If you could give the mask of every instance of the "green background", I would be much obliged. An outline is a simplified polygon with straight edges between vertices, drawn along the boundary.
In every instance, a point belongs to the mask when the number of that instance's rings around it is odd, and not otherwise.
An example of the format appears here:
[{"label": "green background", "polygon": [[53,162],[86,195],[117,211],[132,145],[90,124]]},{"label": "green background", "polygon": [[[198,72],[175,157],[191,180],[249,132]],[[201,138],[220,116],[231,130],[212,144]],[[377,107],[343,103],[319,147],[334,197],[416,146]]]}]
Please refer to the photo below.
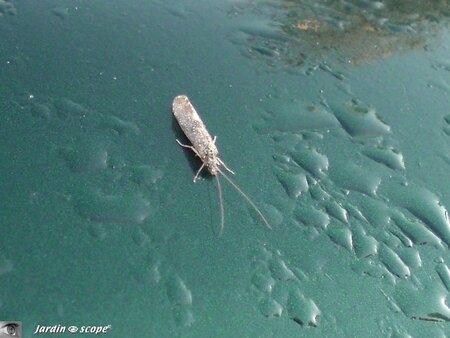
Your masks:
[{"label": "green background", "polygon": [[[32,337],[36,325],[111,325],[110,337],[445,337],[450,331],[450,257],[448,249],[450,242],[450,46],[448,1],[66,1],[0,0],[0,227],[0,320],[22,320],[25,337]],[[269,231],[251,208],[224,180],[225,233],[219,237],[220,216],[215,182],[206,174],[195,185],[191,181],[200,163],[174,142],[182,136],[171,114],[172,98],[180,93],[188,95],[217,141],[222,160],[237,173],[233,180],[255,201],[274,227]]]}]

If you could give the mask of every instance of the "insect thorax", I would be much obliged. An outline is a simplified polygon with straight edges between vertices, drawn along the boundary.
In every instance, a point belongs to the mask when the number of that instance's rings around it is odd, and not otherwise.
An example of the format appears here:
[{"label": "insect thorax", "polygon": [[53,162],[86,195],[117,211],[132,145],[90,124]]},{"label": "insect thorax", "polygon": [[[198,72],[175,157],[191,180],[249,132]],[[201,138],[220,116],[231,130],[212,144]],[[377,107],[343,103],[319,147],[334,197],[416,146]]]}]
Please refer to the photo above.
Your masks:
[{"label": "insect thorax", "polygon": [[218,172],[219,161],[217,156],[218,154],[217,148],[208,147],[204,159],[202,159],[211,175],[215,176]]}]

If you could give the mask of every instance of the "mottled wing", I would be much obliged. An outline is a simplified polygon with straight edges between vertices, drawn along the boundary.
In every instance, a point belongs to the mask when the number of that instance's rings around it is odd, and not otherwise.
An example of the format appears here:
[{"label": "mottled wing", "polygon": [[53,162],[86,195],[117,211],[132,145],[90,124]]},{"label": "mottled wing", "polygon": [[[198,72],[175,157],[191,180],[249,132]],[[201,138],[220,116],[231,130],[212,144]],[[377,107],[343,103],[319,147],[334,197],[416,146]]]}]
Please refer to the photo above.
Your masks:
[{"label": "mottled wing", "polygon": [[173,113],[183,131],[193,146],[195,148],[202,158],[206,157],[208,149],[213,148],[215,153],[217,154],[217,150],[210,135],[195,109],[186,95],[181,95],[174,98],[172,107]]}]

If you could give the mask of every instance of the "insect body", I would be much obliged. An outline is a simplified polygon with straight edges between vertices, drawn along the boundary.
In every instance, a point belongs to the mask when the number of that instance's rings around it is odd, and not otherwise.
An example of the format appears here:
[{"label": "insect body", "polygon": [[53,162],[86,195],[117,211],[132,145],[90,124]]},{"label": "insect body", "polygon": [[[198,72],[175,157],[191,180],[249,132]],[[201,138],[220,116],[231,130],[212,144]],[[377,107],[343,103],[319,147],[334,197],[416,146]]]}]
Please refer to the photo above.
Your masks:
[{"label": "insect body", "polygon": [[181,144],[177,139],[177,141],[180,145],[191,149],[199,156],[203,163],[199,170],[194,178],[194,182],[205,165],[212,176],[216,176],[219,171],[219,165],[223,165],[227,170],[234,174],[231,170],[228,169],[218,156],[218,150],[215,144],[216,137],[212,138],[200,117],[186,95],[176,96],[173,102],[173,113],[183,131],[193,146]]},{"label": "insect body", "polygon": [[221,170],[221,166],[234,175],[234,172],[230,170],[218,156],[218,150],[216,144],[216,137],[212,138],[200,117],[186,95],[180,95],[174,98],[172,106],[173,113],[183,131],[192,145],[185,145],[177,141],[182,146],[191,149],[200,158],[203,163],[194,177],[194,183],[202,169],[206,166],[211,175],[215,176],[218,187],[221,216],[221,232],[222,234],[224,223],[224,216],[222,191],[218,175],[220,173],[247,201],[255,210],[259,215],[267,226],[271,229],[270,225],[264,216],[251,199]]}]

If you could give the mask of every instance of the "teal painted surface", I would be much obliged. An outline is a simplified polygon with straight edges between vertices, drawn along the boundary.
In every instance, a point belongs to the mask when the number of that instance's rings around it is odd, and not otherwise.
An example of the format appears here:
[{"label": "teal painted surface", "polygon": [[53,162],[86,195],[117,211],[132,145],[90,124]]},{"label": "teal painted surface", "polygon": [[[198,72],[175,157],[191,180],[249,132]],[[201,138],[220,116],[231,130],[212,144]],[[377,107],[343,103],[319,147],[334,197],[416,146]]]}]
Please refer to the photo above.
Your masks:
[{"label": "teal painted surface", "polygon": [[[37,325],[111,325],[110,337],[325,337],[447,337],[450,317],[450,220],[450,102],[448,2],[438,1],[428,6],[408,1],[269,2],[119,1],[110,2],[0,1],[0,146],[1,236],[0,245],[0,320],[22,320],[26,337],[31,337]],[[191,180],[200,164],[174,141],[181,136],[170,110],[173,96],[187,93],[216,140],[223,160],[237,173],[234,181],[246,191],[269,219],[274,229],[270,232],[242,198],[224,182],[225,232],[218,236],[220,219],[216,186],[207,174],[194,185]]]}]

